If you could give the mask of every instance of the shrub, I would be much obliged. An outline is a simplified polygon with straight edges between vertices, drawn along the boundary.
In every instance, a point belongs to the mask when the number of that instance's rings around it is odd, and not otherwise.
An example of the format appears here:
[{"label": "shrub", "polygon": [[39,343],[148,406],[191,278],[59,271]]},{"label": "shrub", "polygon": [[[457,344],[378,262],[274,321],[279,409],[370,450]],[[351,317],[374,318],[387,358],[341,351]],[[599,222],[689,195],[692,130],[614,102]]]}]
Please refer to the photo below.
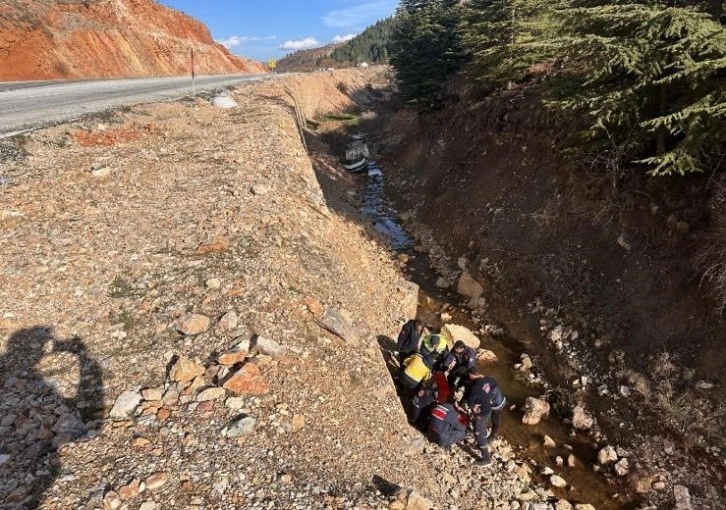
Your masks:
[{"label": "shrub", "polygon": [[707,283],[712,289],[715,296],[716,310],[721,315],[726,309],[726,184],[723,179],[718,186],[709,205],[711,224],[705,240],[696,256],[696,263],[702,274],[702,282]]}]

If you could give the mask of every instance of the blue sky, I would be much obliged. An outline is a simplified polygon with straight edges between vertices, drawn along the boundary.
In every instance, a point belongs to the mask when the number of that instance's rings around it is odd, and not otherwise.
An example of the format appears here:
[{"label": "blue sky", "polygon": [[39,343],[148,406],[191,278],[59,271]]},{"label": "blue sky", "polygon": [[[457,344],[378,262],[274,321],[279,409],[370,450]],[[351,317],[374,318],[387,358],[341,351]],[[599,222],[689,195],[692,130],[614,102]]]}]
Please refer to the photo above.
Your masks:
[{"label": "blue sky", "polygon": [[279,58],[298,49],[305,49],[324,45],[334,41],[350,38],[378,20],[393,15],[399,0],[160,0],[160,3],[181,11],[199,20],[208,26],[214,39],[226,45],[233,53],[263,61],[273,58]]}]

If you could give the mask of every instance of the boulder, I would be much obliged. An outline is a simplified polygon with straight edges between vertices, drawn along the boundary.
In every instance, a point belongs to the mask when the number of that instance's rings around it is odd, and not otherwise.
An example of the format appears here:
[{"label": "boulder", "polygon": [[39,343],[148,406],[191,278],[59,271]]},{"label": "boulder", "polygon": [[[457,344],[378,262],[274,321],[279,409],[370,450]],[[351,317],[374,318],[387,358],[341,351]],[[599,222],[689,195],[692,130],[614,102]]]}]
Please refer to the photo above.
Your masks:
[{"label": "boulder", "polygon": [[479,298],[483,294],[484,290],[483,286],[475,279],[472,276],[468,271],[463,271],[459,279],[457,286],[457,292],[462,295],[471,298]]},{"label": "boulder", "polygon": [[338,336],[347,342],[355,346],[359,343],[358,333],[349,322],[341,313],[341,312],[331,307],[326,307],[325,311],[318,322],[323,328]]},{"label": "boulder", "polygon": [[573,410],[572,424],[575,429],[580,430],[586,430],[590,429],[593,425],[594,421],[592,417],[580,406],[576,406]]},{"label": "boulder", "polygon": [[247,351],[241,350],[232,349],[223,352],[219,354],[217,361],[220,364],[226,366],[231,366],[244,361],[249,354]]},{"label": "boulder", "polygon": [[486,349],[480,349],[477,353],[477,362],[491,363],[496,362],[498,359],[497,355],[493,351]]},{"label": "boulder", "polygon": [[234,420],[227,428],[224,434],[228,437],[233,438],[245,436],[251,434],[254,430],[256,424],[256,420],[254,417],[247,415],[241,415]]},{"label": "boulder", "polygon": [[563,488],[567,486],[567,483],[565,479],[557,475],[553,474],[554,475],[551,475],[549,480],[552,486],[559,488]]},{"label": "boulder", "polygon": [[216,400],[221,398],[225,396],[226,392],[225,388],[215,387],[210,387],[204,389],[199,392],[196,398],[196,402],[203,402]]},{"label": "boulder", "polygon": [[180,357],[171,368],[169,375],[172,382],[186,383],[190,382],[199,376],[203,375],[205,371],[204,367],[188,358]]},{"label": "boulder", "polygon": [[228,390],[238,395],[262,395],[269,392],[269,385],[261,374],[259,369],[255,363],[246,363],[241,369],[234,373],[224,382],[223,387]]},{"label": "boulder", "polygon": [[691,497],[688,488],[682,485],[674,485],[673,490],[674,497],[675,501],[675,510],[691,510],[692,506]]},{"label": "boulder", "polygon": [[239,318],[237,314],[234,310],[230,310],[221,317],[218,323],[218,327],[221,331],[226,333],[232,331],[238,327]]},{"label": "boulder", "polygon": [[543,400],[532,397],[527,397],[525,403],[524,410],[524,414],[522,418],[522,423],[529,425],[535,425],[539,423],[543,417],[547,416],[550,411],[550,407],[549,403]]},{"label": "boulder", "polygon": [[480,347],[480,340],[472,331],[465,327],[454,324],[447,324],[442,328],[441,332],[447,339],[449,345],[453,345],[454,341],[461,340],[468,346],[476,350]]},{"label": "boulder", "polygon": [[174,328],[181,333],[188,336],[197,335],[206,331],[209,327],[211,322],[209,317],[199,314],[187,314],[174,321]]},{"label": "boulder", "polygon": [[429,499],[424,497],[415,491],[414,491],[409,494],[406,505],[406,510],[431,510],[434,506],[433,502]]},{"label": "boulder", "polygon": [[621,458],[614,466],[614,471],[618,476],[623,477],[629,474],[629,464],[627,458]]}]

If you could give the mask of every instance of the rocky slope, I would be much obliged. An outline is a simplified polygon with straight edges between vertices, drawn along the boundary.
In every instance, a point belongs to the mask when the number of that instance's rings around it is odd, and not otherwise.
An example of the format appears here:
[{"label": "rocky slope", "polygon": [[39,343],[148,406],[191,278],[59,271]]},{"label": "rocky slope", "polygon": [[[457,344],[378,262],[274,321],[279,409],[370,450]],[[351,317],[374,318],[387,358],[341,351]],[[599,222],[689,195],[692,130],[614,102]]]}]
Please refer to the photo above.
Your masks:
[{"label": "rocky slope", "polygon": [[[294,94],[309,112],[351,107],[351,100],[339,88],[354,91],[366,81],[358,72],[342,72],[246,86],[231,93],[239,106],[221,110],[204,98],[129,108],[1,142],[0,268],[0,507],[137,509],[172,508],[472,508],[553,509],[553,490],[502,440],[496,447],[493,467],[475,468],[466,449],[441,452],[407,424],[378,343],[396,335],[403,319],[413,314],[416,290],[404,280],[386,248],[370,237],[354,211],[331,210],[301,143],[289,97]],[[338,194],[346,196],[345,179],[340,179]],[[570,502],[559,500],[557,508],[571,508]],[[336,171],[319,164],[317,172]]]},{"label": "rocky slope", "polygon": [[190,52],[194,49],[196,73],[203,74],[266,72],[261,63],[232,55],[226,48],[214,42],[207,28],[200,22],[182,13],[162,6],[152,0],[86,0],[82,1],[40,0],[10,0],[0,3],[0,80],[21,80],[178,75],[191,73]]}]

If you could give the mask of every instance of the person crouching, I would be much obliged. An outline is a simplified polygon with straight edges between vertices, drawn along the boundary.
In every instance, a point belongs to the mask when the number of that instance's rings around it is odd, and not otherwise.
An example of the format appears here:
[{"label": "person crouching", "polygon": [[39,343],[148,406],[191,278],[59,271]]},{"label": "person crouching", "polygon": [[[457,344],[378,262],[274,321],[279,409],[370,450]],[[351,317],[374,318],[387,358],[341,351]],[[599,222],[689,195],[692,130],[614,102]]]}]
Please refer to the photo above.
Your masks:
[{"label": "person crouching", "polygon": [[465,425],[461,423],[458,413],[452,404],[445,402],[437,405],[432,409],[429,421],[428,434],[430,440],[446,450],[450,450],[451,446],[461,441],[466,437],[467,429]]}]

